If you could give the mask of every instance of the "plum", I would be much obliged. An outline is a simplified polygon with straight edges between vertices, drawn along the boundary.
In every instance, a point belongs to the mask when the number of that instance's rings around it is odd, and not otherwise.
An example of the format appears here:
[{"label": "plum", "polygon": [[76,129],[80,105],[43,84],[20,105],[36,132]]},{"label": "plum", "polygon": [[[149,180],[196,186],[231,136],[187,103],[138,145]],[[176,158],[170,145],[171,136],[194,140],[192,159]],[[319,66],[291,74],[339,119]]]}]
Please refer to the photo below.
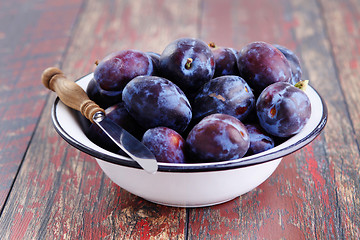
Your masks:
[{"label": "plum", "polygon": [[302,73],[302,69],[300,63],[300,62],[297,56],[294,52],[287,48],[283,46],[274,44],[275,47],[282,52],[289,62],[291,69],[292,76],[291,79],[290,83],[294,85],[295,84],[301,80]]},{"label": "plum", "polygon": [[178,132],[184,132],[192,117],[192,111],[191,106],[186,96],[180,88],[170,81],[164,78],[155,76],[138,76],[129,82],[125,87],[123,91],[122,98],[125,104],[125,107],[138,123],[140,125],[147,129],[161,126],[168,127]]},{"label": "plum", "polygon": [[215,66],[214,78],[225,75],[239,75],[239,72],[237,64],[237,52],[235,49],[227,47],[219,47],[214,44],[215,43],[210,43],[209,45],[211,50],[212,50],[214,56]]},{"label": "plum", "polygon": [[288,61],[284,55],[276,48],[270,44],[263,42],[253,42],[243,47],[239,52],[238,59],[238,65],[240,76],[244,78],[253,90],[259,93],[266,87],[271,84],[277,82],[290,82],[292,76],[291,71],[290,65]]},{"label": "plum", "polygon": [[122,101],[122,90],[118,91],[109,91],[102,89],[95,79],[93,78],[92,78],[87,86],[87,87],[86,91],[89,98],[95,102],[101,107],[105,109]]},{"label": "plum", "polygon": [[212,78],[214,74],[215,66],[214,57],[212,52],[206,43],[198,39],[190,38],[180,38],[170,43],[163,51],[160,57],[160,67],[161,75],[178,85],[185,93],[190,95],[197,91],[201,86]]},{"label": "plum", "polygon": [[231,115],[241,120],[245,119],[248,114],[255,107],[255,98],[249,86],[241,77],[232,75],[228,75],[215,78],[206,83],[199,91],[194,100],[192,105],[193,107],[193,119],[200,119],[208,115],[216,113],[222,113]]},{"label": "plum", "polygon": [[159,53],[151,52],[146,52],[150,57],[152,61],[153,65],[153,73],[151,75],[159,76],[157,75],[159,75],[160,61],[160,55]]},{"label": "plum", "polygon": [[214,162],[235,159],[243,157],[248,150],[250,143],[250,138],[247,130],[244,124],[234,117],[226,114],[219,114],[210,115],[202,119],[190,132],[186,140],[186,147],[189,155],[188,162]]},{"label": "plum", "polygon": [[152,75],[154,70],[153,63],[151,57],[147,54],[143,52],[136,50],[123,50],[121,51],[113,52],[100,61],[96,68],[94,72],[94,77],[97,82],[102,89],[109,91],[121,91],[130,80],[137,76],[144,75]]},{"label": "plum", "polygon": [[289,137],[301,131],[309,119],[311,114],[311,104],[309,99],[305,92],[294,86],[289,83],[279,82],[270,85],[264,89],[257,100],[256,109],[260,124],[265,131],[272,135],[279,137]]},{"label": "plum", "polygon": [[173,130],[169,128],[165,127],[155,127],[157,128],[148,129],[144,134],[142,139],[142,143],[154,154],[158,162],[175,163],[185,163],[185,155],[184,151],[185,141],[180,134]]},{"label": "plum", "polygon": [[255,124],[245,124],[246,127],[248,131],[250,138],[250,146],[246,154],[247,155],[251,155],[259,153],[270,149],[274,147],[275,143],[272,137],[263,130],[259,125]]}]

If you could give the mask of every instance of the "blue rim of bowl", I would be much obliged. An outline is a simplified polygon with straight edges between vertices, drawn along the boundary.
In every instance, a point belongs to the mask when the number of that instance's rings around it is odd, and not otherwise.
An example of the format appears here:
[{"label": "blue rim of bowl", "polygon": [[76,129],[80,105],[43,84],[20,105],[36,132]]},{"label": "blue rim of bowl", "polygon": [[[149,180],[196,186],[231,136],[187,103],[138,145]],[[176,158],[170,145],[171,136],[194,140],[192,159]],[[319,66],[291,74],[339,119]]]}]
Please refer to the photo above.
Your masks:
[{"label": "blue rim of bowl", "polygon": [[[259,156],[255,155],[247,157],[244,159],[240,159],[227,161],[208,163],[200,163],[192,164],[194,163],[180,164],[166,164],[158,163],[158,171],[163,172],[201,172],[225,170],[247,167],[272,161],[286,156],[298,150],[313,141],[321,132],[324,128],[327,122],[328,114],[327,106],[323,99],[315,89],[314,90],[321,101],[323,109],[322,117],[316,127],[305,137],[294,143],[288,146],[272,152]],[[120,158],[125,156],[118,157],[110,155],[106,153],[95,150],[76,140],[63,129],[56,115],[56,108],[60,101],[61,100],[57,97],[54,102],[52,109],[52,120],[57,133],[68,143],[81,151],[98,159],[106,161],[114,164],[141,169],[141,167],[136,162]]]}]

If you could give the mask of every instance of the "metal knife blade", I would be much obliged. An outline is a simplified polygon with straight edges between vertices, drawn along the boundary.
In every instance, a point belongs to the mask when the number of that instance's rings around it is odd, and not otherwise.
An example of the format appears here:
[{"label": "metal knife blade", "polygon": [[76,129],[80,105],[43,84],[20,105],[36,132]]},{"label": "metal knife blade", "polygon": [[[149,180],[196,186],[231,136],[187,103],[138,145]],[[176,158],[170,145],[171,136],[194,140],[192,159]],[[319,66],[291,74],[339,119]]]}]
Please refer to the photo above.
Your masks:
[{"label": "metal knife blade", "polygon": [[158,167],[156,159],[152,152],[136,138],[121,127],[105,116],[103,112],[100,111],[94,114],[93,119],[94,123],[98,125],[112,140],[114,142],[126,153],[142,167],[146,172],[154,174],[158,169]]}]

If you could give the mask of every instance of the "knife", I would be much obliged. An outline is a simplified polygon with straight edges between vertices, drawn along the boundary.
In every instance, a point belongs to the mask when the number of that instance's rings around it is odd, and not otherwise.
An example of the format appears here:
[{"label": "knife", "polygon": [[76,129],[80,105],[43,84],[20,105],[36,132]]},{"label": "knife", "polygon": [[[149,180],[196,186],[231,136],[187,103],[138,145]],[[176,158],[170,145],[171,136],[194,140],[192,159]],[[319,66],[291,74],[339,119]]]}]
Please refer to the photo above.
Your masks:
[{"label": "knife", "polygon": [[45,87],[55,92],[63,103],[69,107],[78,111],[93,123],[99,126],[110,139],[115,143],[147,172],[154,174],[158,169],[158,165],[155,157],[150,150],[137,139],[121,127],[105,116],[105,111],[89,98],[86,93],[79,85],[72,81],[68,80],[61,70],[55,67],[51,67],[44,70],[42,74],[42,82]]}]

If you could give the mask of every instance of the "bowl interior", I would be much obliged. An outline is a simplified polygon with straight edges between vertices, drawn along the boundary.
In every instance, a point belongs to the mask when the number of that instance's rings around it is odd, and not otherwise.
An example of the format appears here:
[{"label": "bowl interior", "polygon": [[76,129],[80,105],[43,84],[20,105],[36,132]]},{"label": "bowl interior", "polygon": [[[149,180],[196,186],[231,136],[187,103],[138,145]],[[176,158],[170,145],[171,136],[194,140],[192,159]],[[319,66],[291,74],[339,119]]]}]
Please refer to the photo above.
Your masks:
[{"label": "bowl interior", "polygon": [[[158,171],[189,171],[193,172],[202,171],[213,171],[221,169],[229,169],[248,166],[265,162],[277,159],[289,154],[301,148],[312,141],[321,131],[325,126],[327,119],[327,111],[326,104],[318,93],[309,85],[306,92],[311,102],[311,116],[308,122],[302,130],[302,131],[287,140],[279,145],[267,151],[257,154],[238,159],[220,162],[210,163],[180,164],[158,163],[159,167]],[[84,133],[74,111],[65,105],[57,98],[54,103],[52,111],[52,119],[56,130],[68,143],[82,151],[97,158],[110,162],[136,168],[140,168],[140,166],[128,157],[113,153],[102,148],[93,143]],[[77,80],[77,83],[85,90],[89,82],[93,77],[93,72]]]}]

